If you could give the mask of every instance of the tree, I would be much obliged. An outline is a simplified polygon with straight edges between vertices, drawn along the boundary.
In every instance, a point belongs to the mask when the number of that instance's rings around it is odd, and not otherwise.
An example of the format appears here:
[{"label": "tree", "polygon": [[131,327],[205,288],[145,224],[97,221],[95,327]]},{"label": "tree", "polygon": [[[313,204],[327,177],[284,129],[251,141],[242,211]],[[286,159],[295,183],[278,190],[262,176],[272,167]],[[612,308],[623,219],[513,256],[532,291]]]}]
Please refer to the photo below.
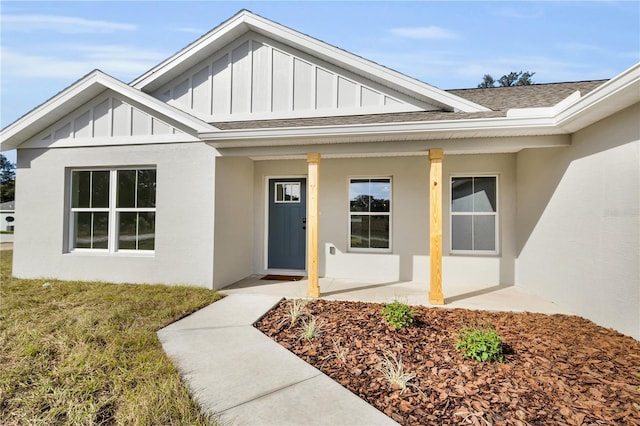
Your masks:
[{"label": "tree", "polygon": [[14,200],[15,186],[15,164],[11,163],[4,155],[0,154],[0,202],[10,201]]},{"label": "tree", "polygon": [[[499,87],[524,86],[534,84],[532,78],[535,72],[525,71],[521,71],[517,72],[511,72],[500,77],[497,81]],[[489,74],[485,74],[481,83],[476,87],[481,88],[488,88],[495,87],[496,80]]]}]

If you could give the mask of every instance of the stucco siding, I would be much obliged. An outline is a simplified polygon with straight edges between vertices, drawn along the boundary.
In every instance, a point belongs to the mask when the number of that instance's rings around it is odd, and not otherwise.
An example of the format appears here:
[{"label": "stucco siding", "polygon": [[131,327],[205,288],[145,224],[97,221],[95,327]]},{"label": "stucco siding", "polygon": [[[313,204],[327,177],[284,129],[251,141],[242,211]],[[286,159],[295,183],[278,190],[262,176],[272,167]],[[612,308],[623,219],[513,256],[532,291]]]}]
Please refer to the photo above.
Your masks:
[{"label": "stucco siding", "polygon": [[[319,243],[320,247],[319,262],[321,276],[375,283],[406,281],[422,281],[427,283],[429,279],[429,203],[428,198],[429,162],[426,156],[333,159],[322,158],[320,165],[319,197],[320,201]],[[470,289],[485,288],[501,284],[510,285],[514,283],[515,236],[515,154],[499,154],[495,155],[445,155],[443,202],[444,206],[443,283],[445,294]],[[493,256],[449,255],[449,176],[459,174],[497,174],[499,181],[499,247],[499,253]],[[364,253],[349,249],[349,177],[392,177],[391,251],[387,253]],[[305,160],[256,161],[254,171],[254,228],[254,270],[258,273],[265,273],[265,200],[266,182],[269,177],[304,176],[308,172]]]},{"label": "stucco siding", "polygon": [[253,161],[247,158],[230,157],[232,158],[216,157],[215,212],[215,239],[213,264],[214,284],[214,289],[222,288],[252,274],[253,222]]},{"label": "stucco siding", "polygon": [[[157,145],[60,149],[18,149],[16,214],[21,217],[22,229],[16,229],[13,274],[21,278],[55,278],[67,280],[100,280],[113,282],[185,284],[210,288],[212,284],[213,232],[213,186],[215,167],[215,150],[203,144],[165,144]],[[150,255],[115,253],[108,254],[68,252],[69,177],[71,168],[112,167],[127,167],[131,166],[153,166],[157,168],[155,252]]]},{"label": "stucco siding", "polygon": [[637,120],[640,115],[640,106],[636,104],[573,135],[571,147],[545,150],[524,150],[518,154],[517,285],[536,293],[604,326],[611,327],[636,338],[640,338],[640,131]]}]

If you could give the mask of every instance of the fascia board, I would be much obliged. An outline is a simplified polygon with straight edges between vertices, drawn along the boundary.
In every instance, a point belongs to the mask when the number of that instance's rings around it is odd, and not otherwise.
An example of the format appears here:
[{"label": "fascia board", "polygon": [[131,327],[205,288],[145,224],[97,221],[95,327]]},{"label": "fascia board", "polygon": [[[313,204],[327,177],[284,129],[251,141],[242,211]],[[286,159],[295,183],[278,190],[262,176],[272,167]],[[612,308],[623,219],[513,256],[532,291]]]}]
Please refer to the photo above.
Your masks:
[{"label": "fascia board", "polygon": [[555,127],[552,119],[535,117],[533,118],[498,118],[463,120],[454,120],[422,122],[348,125],[344,126],[264,129],[221,131],[214,133],[200,134],[200,138],[216,147],[233,146],[242,141],[257,144],[286,145],[294,143],[303,143],[303,139],[316,141],[325,138],[342,138],[348,143],[350,139],[354,141],[360,141],[363,136],[374,137],[408,134],[416,135],[441,134],[454,134],[460,137],[479,136],[497,131],[518,135],[525,131],[534,131],[545,134],[552,134],[561,133]]},{"label": "fascia board", "polygon": [[185,62],[203,52],[212,50],[212,46],[222,47],[229,39],[251,30],[296,48],[306,53],[365,77],[428,103],[434,103],[443,108],[468,112],[490,111],[490,109],[439,89],[392,70],[279,24],[251,13],[245,10],[224,22],[199,39],[132,82],[131,85],[141,90],[150,91],[159,88],[157,81]]},{"label": "fascia board", "polygon": [[640,101],[640,62],[628,69],[599,87],[590,92],[579,100],[558,113],[555,117],[556,125],[572,132],[576,131],[627,107]]},{"label": "fascia board", "polygon": [[434,101],[442,106],[466,112],[490,111],[490,109],[439,89],[363,58],[281,25],[256,15],[246,14],[245,21],[253,31],[293,46],[300,50],[334,64],[343,67],[356,74],[363,75],[369,79],[389,85],[396,90],[412,95],[430,103]]},{"label": "fascia board", "polygon": [[201,51],[211,49],[211,45],[224,45],[232,39],[248,31],[248,27],[244,23],[245,17],[248,12],[243,10],[207,33],[195,41],[131,82],[130,85],[138,89],[148,91],[149,87],[156,88],[154,82],[160,78],[170,70],[191,58],[198,55]]},{"label": "fascia board", "polygon": [[112,90],[127,98],[146,106],[164,116],[191,129],[196,133],[207,132],[216,132],[216,128],[171,106],[166,104],[107,75],[98,70],[95,70],[76,83],[69,87],[5,128],[0,133],[0,150],[4,151],[17,148],[20,144],[73,111],[80,106],[106,90]]}]

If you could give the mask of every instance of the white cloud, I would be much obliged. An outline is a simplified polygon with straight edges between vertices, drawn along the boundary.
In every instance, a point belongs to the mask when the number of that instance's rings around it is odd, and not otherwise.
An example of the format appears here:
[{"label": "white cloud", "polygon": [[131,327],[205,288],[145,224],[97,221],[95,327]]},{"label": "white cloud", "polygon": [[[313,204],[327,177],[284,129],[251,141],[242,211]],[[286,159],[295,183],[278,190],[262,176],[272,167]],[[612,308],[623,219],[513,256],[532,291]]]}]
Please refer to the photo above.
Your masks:
[{"label": "white cloud", "polygon": [[29,53],[2,47],[2,72],[5,78],[10,77],[14,79],[35,78],[74,80],[97,68],[120,79],[126,80],[137,76],[147,71],[169,55],[164,52],[136,48],[132,46],[110,45],[65,45],[63,49],[58,49],[51,47],[42,51]]},{"label": "white cloud", "polygon": [[131,24],[93,20],[69,16],[49,15],[2,15],[1,20],[2,26],[4,31],[22,32],[47,31],[54,31],[60,33],[72,34],[89,33],[109,33],[119,31],[133,31],[137,30],[137,25]]},{"label": "white cloud", "polygon": [[536,19],[541,18],[545,15],[540,11],[530,11],[526,12],[521,10],[517,10],[512,8],[504,8],[493,11],[493,15],[517,19]]},{"label": "white cloud", "polygon": [[396,36],[415,39],[456,39],[460,37],[455,33],[437,26],[429,26],[427,27],[408,27],[394,28],[389,31]]}]

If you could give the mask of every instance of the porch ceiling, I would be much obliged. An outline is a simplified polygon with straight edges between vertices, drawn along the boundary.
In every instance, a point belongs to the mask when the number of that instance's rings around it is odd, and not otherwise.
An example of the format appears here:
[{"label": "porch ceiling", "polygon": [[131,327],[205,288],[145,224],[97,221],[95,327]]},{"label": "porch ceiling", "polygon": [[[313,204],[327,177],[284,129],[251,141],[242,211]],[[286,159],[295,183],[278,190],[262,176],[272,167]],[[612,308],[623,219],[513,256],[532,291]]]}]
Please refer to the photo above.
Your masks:
[{"label": "porch ceiling", "polygon": [[571,140],[570,135],[549,135],[547,136],[532,136],[510,137],[442,139],[410,139],[399,141],[381,141],[363,138],[362,141],[347,143],[334,142],[282,145],[265,145],[253,146],[240,144],[221,147],[213,142],[208,144],[214,147],[224,156],[235,156],[250,157],[254,159],[274,159],[279,158],[300,159],[304,158],[308,152],[320,153],[323,158],[379,157],[425,155],[428,150],[442,147],[447,155],[458,154],[514,153],[526,148],[538,148],[568,146]]}]

